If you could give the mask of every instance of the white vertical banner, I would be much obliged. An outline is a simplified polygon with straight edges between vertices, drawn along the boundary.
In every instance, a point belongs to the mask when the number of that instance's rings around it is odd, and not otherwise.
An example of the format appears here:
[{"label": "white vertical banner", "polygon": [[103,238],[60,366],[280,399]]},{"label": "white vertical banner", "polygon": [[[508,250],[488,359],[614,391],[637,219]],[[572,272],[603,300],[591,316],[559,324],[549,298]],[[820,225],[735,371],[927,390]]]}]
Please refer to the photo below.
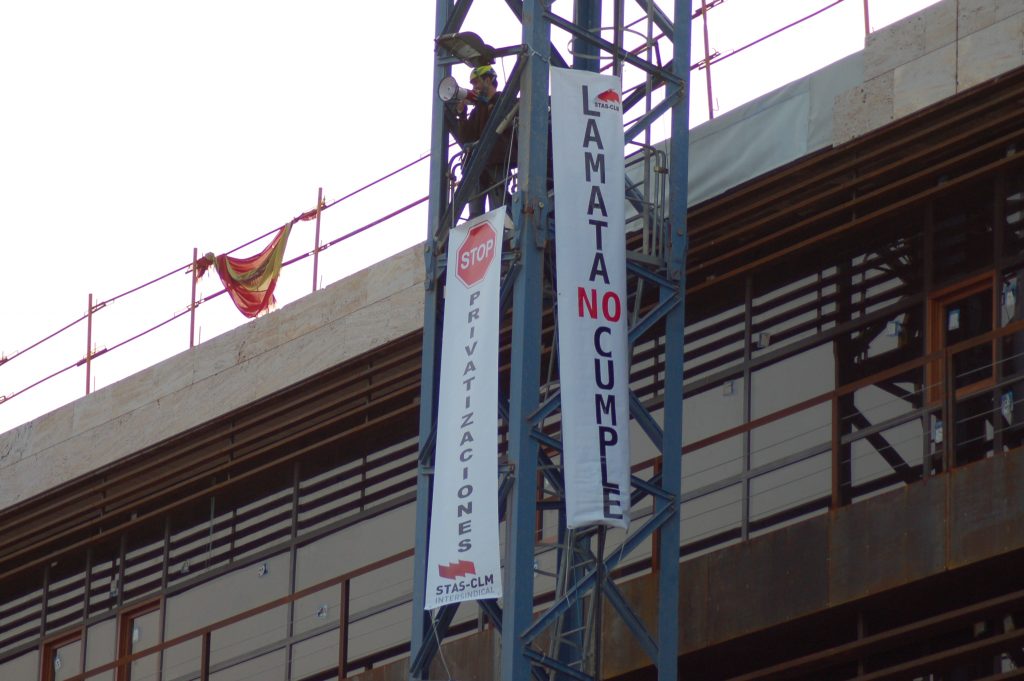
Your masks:
[{"label": "white vertical banner", "polygon": [[498,365],[501,250],[505,211],[503,207],[453,228],[449,234],[435,460],[428,554],[425,608],[430,609],[455,602],[501,597],[498,507]]},{"label": "white vertical banner", "polygon": [[630,486],[628,419],[628,336],[626,300],[624,143],[620,78],[585,71],[551,68],[552,149],[554,166],[559,359],[567,523],[570,528],[596,524],[625,528],[629,524]]}]

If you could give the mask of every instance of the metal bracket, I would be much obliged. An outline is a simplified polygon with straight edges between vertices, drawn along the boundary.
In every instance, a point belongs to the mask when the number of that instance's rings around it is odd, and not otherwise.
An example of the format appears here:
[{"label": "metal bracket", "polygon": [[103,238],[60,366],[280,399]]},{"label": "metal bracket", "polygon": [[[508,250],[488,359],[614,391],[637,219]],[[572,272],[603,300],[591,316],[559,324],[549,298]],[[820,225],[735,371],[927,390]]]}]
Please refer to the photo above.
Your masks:
[{"label": "metal bracket", "polygon": [[425,277],[424,286],[427,291],[434,290],[436,283],[436,258],[433,253],[430,241],[424,243]]},{"label": "metal bracket", "polygon": [[527,201],[523,208],[524,219],[528,221],[533,232],[534,236],[535,247],[539,250],[543,250],[546,246],[547,240],[547,224],[548,210],[547,206],[543,200],[538,200],[534,201]]}]

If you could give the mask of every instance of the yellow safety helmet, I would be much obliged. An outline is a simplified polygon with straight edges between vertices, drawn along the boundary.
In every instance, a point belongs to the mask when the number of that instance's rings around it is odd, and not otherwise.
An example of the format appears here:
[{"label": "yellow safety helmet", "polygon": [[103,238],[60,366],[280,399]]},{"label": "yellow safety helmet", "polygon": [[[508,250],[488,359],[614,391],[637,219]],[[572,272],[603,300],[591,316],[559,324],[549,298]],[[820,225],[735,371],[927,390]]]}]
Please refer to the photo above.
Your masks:
[{"label": "yellow safety helmet", "polygon": [[487,64],[474,68],[471,72],[470,77],[470,81],[489,75],[490,76],[496,78],[497,76],[492,64]]}]

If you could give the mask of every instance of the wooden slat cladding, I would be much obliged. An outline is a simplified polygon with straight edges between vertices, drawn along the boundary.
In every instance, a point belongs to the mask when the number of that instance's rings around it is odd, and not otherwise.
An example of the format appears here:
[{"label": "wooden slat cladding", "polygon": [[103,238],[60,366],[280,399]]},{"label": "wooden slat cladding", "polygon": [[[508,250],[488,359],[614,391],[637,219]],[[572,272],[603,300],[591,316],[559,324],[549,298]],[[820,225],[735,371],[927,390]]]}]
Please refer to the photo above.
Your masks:
[{"label": "wooden slat cladding", "polygon": [[689,217],[690,246],[687,289],[705,289],[760,264],[787,257],[834,235],[842,228],[863,229],[897,211],[931,197],[944,184],[965,181],[1024,163],[1024,121],[1019,113],[1024,105],[1024,69],[1017,69],[843,145],[813,154],[744,184],[691,209]]}]

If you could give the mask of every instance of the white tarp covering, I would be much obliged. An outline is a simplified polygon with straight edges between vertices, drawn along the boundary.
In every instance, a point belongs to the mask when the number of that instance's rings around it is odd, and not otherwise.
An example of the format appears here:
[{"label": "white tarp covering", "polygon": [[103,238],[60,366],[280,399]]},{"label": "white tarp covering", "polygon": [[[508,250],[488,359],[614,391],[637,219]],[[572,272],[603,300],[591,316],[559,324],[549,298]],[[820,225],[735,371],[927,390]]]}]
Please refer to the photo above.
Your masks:
[{"label": "white tarp covering", "polygon": [[498,358],[500,273],[504,207],[457,226],[450,231],[444,315],[435,460],[425,599],[426,610],[461,601],[495,598],[502,596],[499,545],[497,463],[498,440]]},{"label": "white tarp covering", "polygon": [[620,79],[588,72],[551,68],[552,134],[556,204],[556,249],[559,359],[562,402],[563,461],[565,474],[567,525],[571,528],[594,524],[626,528],[629,522],[630,483],[628,420],[628,338],[626,300],[624,145]]}]

